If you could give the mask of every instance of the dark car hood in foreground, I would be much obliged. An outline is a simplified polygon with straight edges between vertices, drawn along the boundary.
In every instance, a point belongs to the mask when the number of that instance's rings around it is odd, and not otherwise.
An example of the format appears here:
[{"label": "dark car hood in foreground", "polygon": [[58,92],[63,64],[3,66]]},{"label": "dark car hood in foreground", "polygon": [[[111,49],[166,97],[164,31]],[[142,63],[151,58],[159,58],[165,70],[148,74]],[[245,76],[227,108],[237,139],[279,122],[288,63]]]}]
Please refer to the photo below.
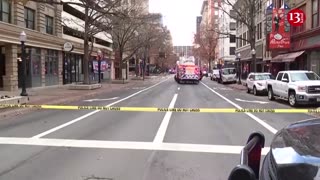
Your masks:
[{"label": "dark car hood in foreground", "polygon": [[320,118],[315,120],[303,121],[292,124],[278,132],[274,138],[271,145],[271,154],[270,159],[269,170],[272,169],[273,173],[277,179],[304,180],[320,180],[320,170],[319,172],[320,164]]}]

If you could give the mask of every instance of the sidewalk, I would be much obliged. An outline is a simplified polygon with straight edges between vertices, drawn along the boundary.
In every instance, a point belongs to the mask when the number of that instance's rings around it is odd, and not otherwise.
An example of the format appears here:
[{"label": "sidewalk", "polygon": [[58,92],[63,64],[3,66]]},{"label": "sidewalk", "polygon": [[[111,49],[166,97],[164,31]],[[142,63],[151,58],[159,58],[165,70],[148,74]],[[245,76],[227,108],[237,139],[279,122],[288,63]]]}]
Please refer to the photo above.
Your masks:
[{"label": "sidewalk", "polygon": [[[103,93],[110,92],[125,88],[133,87],[137,85],[141,85],[152,82],[152,79],[148,80],[142,81],[136,81],[132,80],[125,84],[118,84],[102,83],[102,87],[98,89],[92,90],[67,90],[67,86],[51,87],[27,89],[29,100],[28,104],[33,104],[37,105],[46,104],[50,105],[59,104],[61,105],[70,103],[76,101],[90,98]],[[35,110],[26,108],[24,109],[19,109],[5,108],[0,110],[0,119],[5,119],[3,118],[15,116]],[[10,95],[17,95],[21,92],[15,91],[17,92],[10,92]],[[159,81],[161,80],[159,77]]]},{"label": "sidewalk", "polygon": [[227,86],[234,89],[241,90],[247,90],[247,87],[242,84],[228,84]]}]

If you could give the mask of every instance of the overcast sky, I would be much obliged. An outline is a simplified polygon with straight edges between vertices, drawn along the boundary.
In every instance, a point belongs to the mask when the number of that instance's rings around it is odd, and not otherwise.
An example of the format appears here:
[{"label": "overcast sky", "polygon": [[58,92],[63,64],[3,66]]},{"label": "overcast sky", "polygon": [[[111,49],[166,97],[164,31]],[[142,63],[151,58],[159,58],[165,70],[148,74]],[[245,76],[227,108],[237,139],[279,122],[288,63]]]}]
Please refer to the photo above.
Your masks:
[{"label": "overcast sky", "polygon": [[173,44],[178,46],[185,45],[193,45],[193,37],[196,31],[196,16],[200,15],[201,6],[203,0],[149,0],[149,8],[150,12],[159,12],[163,14],[164,18],[164,24],[167,25],[171,32],[173,40]]}]

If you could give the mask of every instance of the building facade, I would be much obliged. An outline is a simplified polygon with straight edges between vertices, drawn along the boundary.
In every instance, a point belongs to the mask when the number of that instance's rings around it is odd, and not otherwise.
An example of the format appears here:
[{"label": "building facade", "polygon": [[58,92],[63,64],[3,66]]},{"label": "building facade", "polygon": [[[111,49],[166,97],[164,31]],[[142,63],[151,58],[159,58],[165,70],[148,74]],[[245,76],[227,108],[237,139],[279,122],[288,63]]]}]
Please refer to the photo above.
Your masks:
[{"label": "building facade", "polygon": [[[19,42],[19,35],[23,30],[26,34],[27,38],[25,44],[26,61],[27,65],[26,87],[29,88],[59,85],[81,81],[83,78],[83,40],[74,28],[75,23],[65,23],[62,17],[66,17],[66,12],[73,8],[66,5],[43,3],[37,3],[33,1],[28,1],[25,5],[18,1],[0,0],[1,5],[0,9],[0,90],[8,91],[14,91],[21,87],[23,74],[21,70],[22,66],[21,51],[21,42]],[[95,58],[98,48],[111,58],[112,56],[111,38],[98,34],[94,37],[94,48],[91,56]],[[64,46],[67,42],[72,45],[72,51],[65,51]],[[74,15],[76,11],[74,7],[72,11]]]},{"label": "building facade", "polygon": [[192,46],[173,46],[173,52],[179,56],[181,57],[184,56],[193,56]]},{"label": "building facade", "polygon": [[291,9],[297,8],[304,11],[306,15],[306,22],[302,26],[298,27],[291,27],[290,31],[291,35],[291,48],[286,50],[278,51],[272,51],[272,57],[271,61],[266,61],[271,65],[273,74],[280,70],[311,70],[319,74],[320,72],[320,63],[319,59],[320,53],[320,20],[319,11],[320,4],[319,0],[312,0],[308,1],[304,0],[297,0],[289,1],[277,0],[273,2],[277,8],[282,7],[285,2]]},{"label": "building facade", "polygon": [[[271,52],[268,51],[267,44],[268,43],[266,40],[267,38],[265,30],[265,22],[266,18],[265,13],[266,8],[271,4],[271,0],[258,0],[257,3],[257,9],[255,19],[255,50],[251,49],[249,42],[242,39],[249,39],[248,27],[242,23],[238,21],[236,23],[236,56],[240,53],[241,57],[241,66],[242,78],[246,78],[249,72],[250,73],[253,68],[252,57],[252,53],[255,52],[256,58],[256,72],[269,72],[269,65],[265,61],[270,60],[271,56]],[[242,1],[239,0],[235,3],[239,3]]]},{"label": "building facade", "polygon": [[25,43],[26,47],[25,51],[26,55],[27,68],[26,85],[28,87],[38,87],[62,84],[62,49],[64,41],[62,37],[61,19],[62,5],[56,5],[37,3],[30,1],[24,5],[20,2],[7,0],[1,0],[0,13],[1,13],[0,20],[0,89],[7,91],[14,91],[21,87],[22,78],[23,74],[21,72],[22,63],[21,58],[21,42],[19,42],[19,36],[22,31],[26,32],[27,38]]},{"label": "building facade", "polygon": [[[234,65],[234,61],[236,60],[235,52],[236,48],[236,20],[232,19],[229,14],[234,14],[232,7],[228,6],[226,6],[222,4],[224,11],[220,10],[219,13],[219,17],[216,21],[220,32],[225,32],[229,34],[226,38],[219,38],[218,41],[217,49],[218,55],[217,59],[225,65],[229,64]],[[226,36],[224,35],[219,35],[222,36]],[[226,11],[228,12],[223,12]]]}]

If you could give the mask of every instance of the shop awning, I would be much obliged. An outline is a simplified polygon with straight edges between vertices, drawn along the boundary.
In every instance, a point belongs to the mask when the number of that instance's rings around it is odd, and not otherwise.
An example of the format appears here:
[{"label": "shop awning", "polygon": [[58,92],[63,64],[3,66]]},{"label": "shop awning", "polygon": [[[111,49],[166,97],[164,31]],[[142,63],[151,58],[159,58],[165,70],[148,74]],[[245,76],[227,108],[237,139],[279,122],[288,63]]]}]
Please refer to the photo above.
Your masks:
[{"label": "shop awning", "polygon": [[276,57],[272,58],[271,62],[290,62],[294,61],[294,60],[305,52],[306,51],[299,51],[297,52],[289,53],[277,55]]}]

